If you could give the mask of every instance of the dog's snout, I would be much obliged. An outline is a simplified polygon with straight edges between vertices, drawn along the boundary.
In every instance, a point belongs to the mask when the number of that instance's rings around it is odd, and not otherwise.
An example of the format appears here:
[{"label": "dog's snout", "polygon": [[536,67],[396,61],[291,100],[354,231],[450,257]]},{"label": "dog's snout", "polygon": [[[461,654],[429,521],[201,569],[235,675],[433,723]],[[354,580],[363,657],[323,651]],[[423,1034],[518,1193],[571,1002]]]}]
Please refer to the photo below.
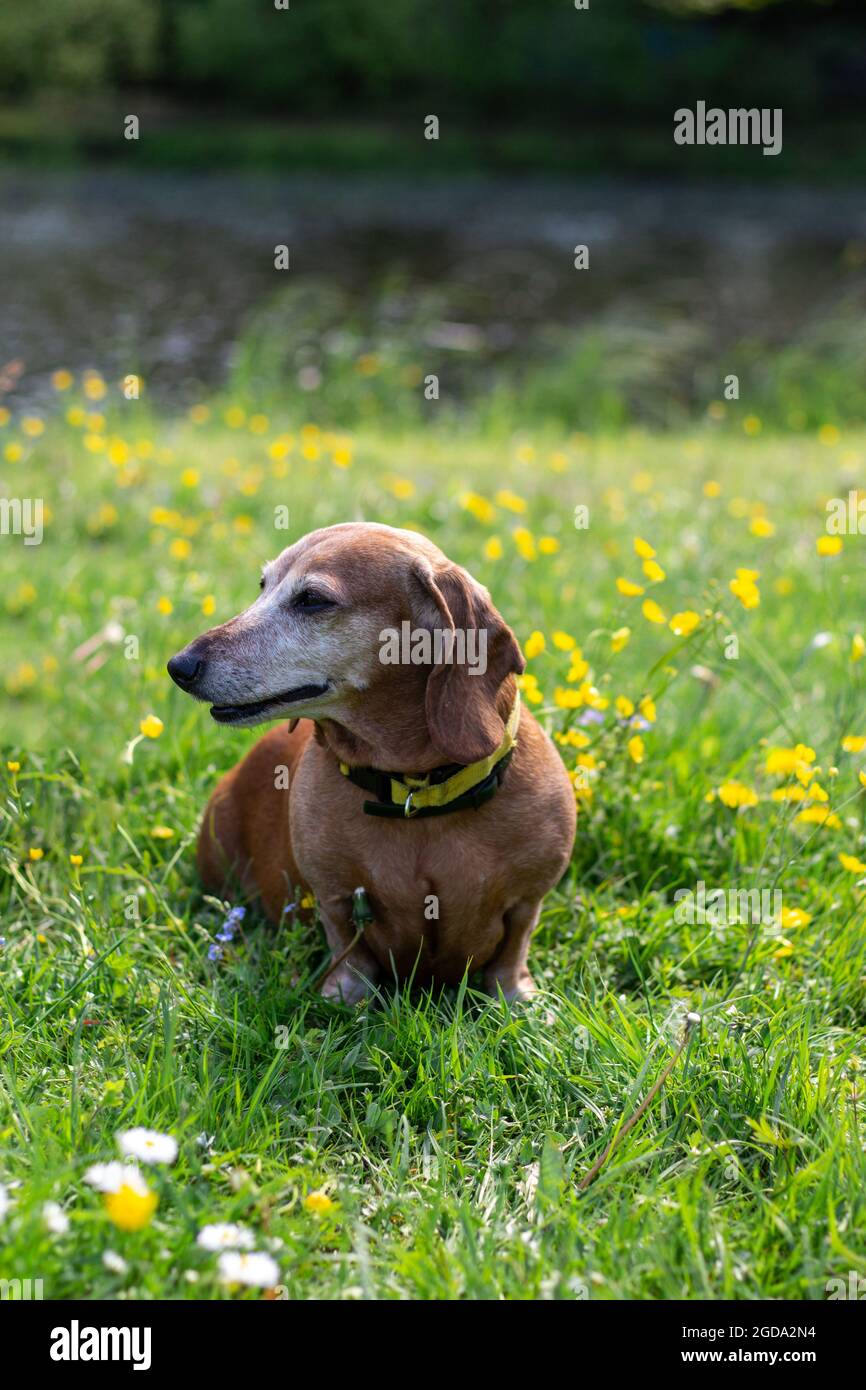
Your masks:
[{"label": "dog's snout", "polygon": [[189,692],[193,689],[204,668],[204,662],[193,649],[187,648],[171,658],[167,664],[168,673],[178,686],[183,690]]}]

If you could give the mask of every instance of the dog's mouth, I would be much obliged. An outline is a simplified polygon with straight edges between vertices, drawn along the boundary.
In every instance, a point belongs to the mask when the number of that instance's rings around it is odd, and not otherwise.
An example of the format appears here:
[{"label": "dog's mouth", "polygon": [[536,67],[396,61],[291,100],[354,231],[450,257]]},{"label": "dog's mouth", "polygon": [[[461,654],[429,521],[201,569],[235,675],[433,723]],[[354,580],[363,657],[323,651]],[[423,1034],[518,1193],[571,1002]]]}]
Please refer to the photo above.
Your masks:
[{"label": "dog's mouth", "polygon": [[259,701],[244,704],[222,705],[213,705],[210,710],[211,717],[219,723],[230,724],[265,717],[271,712],[299,702],[307,702],[324,694],[329,690],[329,683],[302,686]]}]

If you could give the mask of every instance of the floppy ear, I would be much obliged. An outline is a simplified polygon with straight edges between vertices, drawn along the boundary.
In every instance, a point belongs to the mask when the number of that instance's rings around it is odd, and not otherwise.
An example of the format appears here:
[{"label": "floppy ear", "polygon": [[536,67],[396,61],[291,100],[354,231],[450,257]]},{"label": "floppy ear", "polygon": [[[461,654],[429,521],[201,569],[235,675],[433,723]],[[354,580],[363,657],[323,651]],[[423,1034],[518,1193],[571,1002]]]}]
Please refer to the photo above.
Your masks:
[{"label": "floppy ear", "polygon": [[497,713],[496,700],[501,684],[509,674],[523,672],[525,663],[515,636],[494,607],[486,590],[457,565],[436,574],[425,560],[412,567],[428,601],[425,614],[427,626],[441,628],[448,633],[476,631],[474,654],[478,658],[485,650],[483,643],[486,639],[486,668],[482,674],[480,659],[474,670],[469,664],[444,661],[433,667],[426,684],[425,715],[431,739],[437,750],[450,761],[467,764],[491,755],[504,737],[504,723]]}]

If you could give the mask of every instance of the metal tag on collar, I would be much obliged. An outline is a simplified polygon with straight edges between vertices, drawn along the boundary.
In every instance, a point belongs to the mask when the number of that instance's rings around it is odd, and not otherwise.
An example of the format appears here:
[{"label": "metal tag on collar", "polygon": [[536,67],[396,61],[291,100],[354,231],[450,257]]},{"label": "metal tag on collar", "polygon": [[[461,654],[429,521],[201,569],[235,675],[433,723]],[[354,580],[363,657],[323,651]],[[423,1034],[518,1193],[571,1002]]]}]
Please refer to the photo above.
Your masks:
[{"label": "metal tag on collar", "polygon": [[420,808],[413,808],[411,803],[416,792],[411,790],[404,803],[404,815],[406,818],[410,818],[417,814]]}]

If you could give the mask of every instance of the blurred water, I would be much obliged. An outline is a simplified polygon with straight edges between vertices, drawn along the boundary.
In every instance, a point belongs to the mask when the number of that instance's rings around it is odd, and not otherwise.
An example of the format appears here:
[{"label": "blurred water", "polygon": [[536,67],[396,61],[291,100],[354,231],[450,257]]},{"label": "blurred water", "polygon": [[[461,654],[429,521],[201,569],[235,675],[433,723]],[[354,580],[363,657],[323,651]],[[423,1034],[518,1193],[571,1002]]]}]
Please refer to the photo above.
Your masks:
[{"label": "blurred water", "polygon": [[[51,369],[95,367],[115,376],[141,371],[158,401],[182,404],[225,378],[249,318],[285,286],[288,276],[272,267],[275,244],[290,246],[292,283],[329,281],[345,292],[347,305],[388,317],[388,297],[382,285],[397,274],[403,297],[422,291],[442,296],[438,344],[469,354],[480,345],[518,353],[540,324],[580,325],[596,318],[701,324],[719,346],[754,335],[781,341],[844,290],[845,248],[866,243],[866,198],[858,191],[832,194],[805,189],[520,180],[455,179],[448,182],[336,178],[0,171],[0,364],[20,357],[26,366],[15,400],[38,401]],[[573,269],[573,247],[580,242],[590,246],[590,272]]]}]

